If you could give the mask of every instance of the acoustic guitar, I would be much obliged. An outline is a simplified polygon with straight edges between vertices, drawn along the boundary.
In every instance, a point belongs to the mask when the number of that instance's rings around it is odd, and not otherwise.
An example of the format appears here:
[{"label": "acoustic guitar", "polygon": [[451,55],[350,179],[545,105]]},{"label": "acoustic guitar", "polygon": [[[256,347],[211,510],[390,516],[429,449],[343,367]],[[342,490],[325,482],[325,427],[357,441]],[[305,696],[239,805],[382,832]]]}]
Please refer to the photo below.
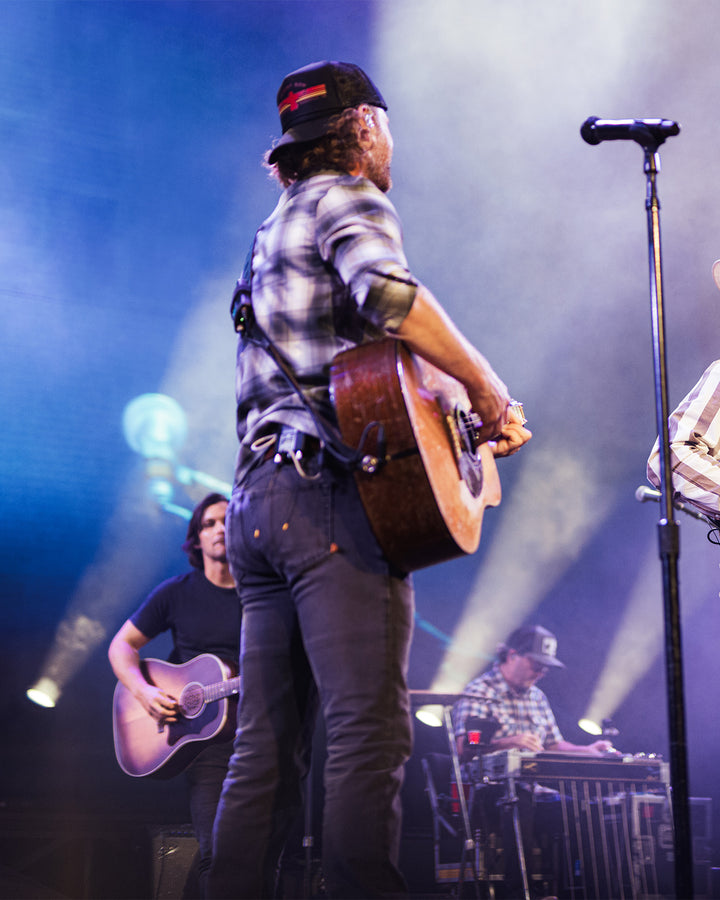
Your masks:
[{"label": "acoustic guitar", "polygon": [[235,733],[237,697],[240,687],[240,676],[235,676],[229,664],[212,654],[202,654],[183,664],[178,665],[152,658],[141,660],[141,666],[146,680],[166,691],[178,700],[178,720],[170,723],[153,719],[127,688],[120,681],[116,686],[113,699],[113,729],[116,758],[120,766],[128,775],[170,778],[182,771],[209,742],[230,740]]},{"label": "acoustic guitar", "polygon": [[[479,420],[470,408],[467,392],[459,382],[408,350],[402,341],[386,339],[357,346],[334,357],[331,368],[331,393],[344,443],[362,448],[363,466],[355,475],[361,499],[375,535],[387,558],[400,570],[408,572],[474,552],[479,547],[484,509],[501,503],[501,488],[492,448],[478,439]],[[525,422],[520,405],[516,404],[515,420]]]}]

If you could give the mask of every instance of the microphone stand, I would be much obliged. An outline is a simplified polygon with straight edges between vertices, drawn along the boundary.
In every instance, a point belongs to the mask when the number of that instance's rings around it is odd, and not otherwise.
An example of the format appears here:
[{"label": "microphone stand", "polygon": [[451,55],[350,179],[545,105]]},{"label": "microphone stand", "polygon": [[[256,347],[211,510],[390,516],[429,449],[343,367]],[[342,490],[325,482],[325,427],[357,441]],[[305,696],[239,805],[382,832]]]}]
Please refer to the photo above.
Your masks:
[{"label": "microphone stand", "polygon": [[647,184],[646,206],[647,216],[656,416],[659,437],[662,517],[658,523],[659,552],[662,568],[665,627],[665,651],[670,749],[670,772],[673,791],[672,808],[674,831],[676,897],[692,899],[693,895],[692,859],[688,788],[687,757],[680,617],[678,562],[680,545],[678,524],[674,521],[669,442],[666,355],[663,301],[659,205],[656,182],[660,166],[658,147],[665,138],[646,129],[641,137],[634,137],[645,150],[644,170]]}]

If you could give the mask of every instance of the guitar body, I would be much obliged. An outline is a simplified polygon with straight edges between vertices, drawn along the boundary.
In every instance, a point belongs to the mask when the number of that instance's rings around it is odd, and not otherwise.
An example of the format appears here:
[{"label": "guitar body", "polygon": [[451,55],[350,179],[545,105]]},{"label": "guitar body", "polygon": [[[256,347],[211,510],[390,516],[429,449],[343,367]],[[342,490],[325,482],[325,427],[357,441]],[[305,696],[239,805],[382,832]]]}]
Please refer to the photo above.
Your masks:
[{"label": "guitar body", "polygon": [[461,384],[426,361],[412,354],[399,340],[389,339],[358,346],[335,356],[331,370],[331,390],[343,440],[354,448],[362,442],[364,454],[376,455],[384,460],[374,473],[359,471],[355,477],[363,505],[375,534],[387,558],[402,571],[412,571],[476,551],[479,545],[484,508],[500,504],[501,490],[492,449],[485,443],[475,447],[465,433],[466,418],[471,415],[467,393]]},{"label": "guitar body", "polygon": [[212,654],[203,654],[183,664],[177,665],[155,659],[144,659],[141,664],[145,678],[180,701],[183,694],[196,704],[189,717],[181,715],[177,722],[161,724],[150,716],[127,688],[118,681],[113,700],[113,730],[116,757],[121,768],[128,774],[136,777],[150,775],[160,778],[169,778],[183,771],[209,741],[230,740],[235,732],[237,698],[226,696],[212,702],[203,702],[202,695],[207,685],[222,693],[224,685],[239,680],[229,678],[232,674],[228,665]]}]

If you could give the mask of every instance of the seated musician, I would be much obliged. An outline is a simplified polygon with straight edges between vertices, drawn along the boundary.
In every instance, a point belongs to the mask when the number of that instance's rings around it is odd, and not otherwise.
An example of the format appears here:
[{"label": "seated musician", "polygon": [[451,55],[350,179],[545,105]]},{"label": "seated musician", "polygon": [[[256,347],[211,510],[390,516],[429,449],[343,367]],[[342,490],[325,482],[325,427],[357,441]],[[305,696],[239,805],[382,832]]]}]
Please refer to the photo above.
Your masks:
[{"label": "seated musician", "polygon": [[[536,684],[550,668],[565,668],[557,658],[557,640],[551,632],[539,625],[518,627],[498,649],[496,661],[490,669],[470,682],[453,708],[452,716],[460,760],[467,762],[480,751],[489,752],[514,748],[533,752],[550,751],[599,756],[613,750],[611,742],[603,739],[587,745],[577,745],[563,739],[547,697]],[[556,888],[559,878],[556,847],[562,827],[556,807],[557,792],[531,785],[518,785],[518,810],[525,860],[532,891],[542,897]],[[523,897],[523,885],[512,818],[512,806],[506,803],[505,788],[499,785],[488,785],[477,792],[472,813],[474,831],[485,835],[488,868],[491,873],[502,874],[503,883],[499,895],[508,898]],[[480,735],[480,745],[468,741],[468,724],[472,733],[476,728]],[[489,847],[499,848],[493,857]]]},{"label": "seated musician", "polygon": [[539,625],[530,625],[517,628],[504,643],[498,647],[496,661],[490,669],[470,682],[453,708],[452,717],[460,758],[465,761],[476,754],[478,748],[467,741],[466,721],[473,716],[482,720],[495,720],[497,727],[486,750],[517,749],[538,752],[545,750],[595,755],[600,755],[613,749],[610,741],[602,739],[587,745],[577,745],[563,739],[546,695],[536,684],[551,667],[564,668],[564,664],[557,659],[557,640],[551,632]]}]

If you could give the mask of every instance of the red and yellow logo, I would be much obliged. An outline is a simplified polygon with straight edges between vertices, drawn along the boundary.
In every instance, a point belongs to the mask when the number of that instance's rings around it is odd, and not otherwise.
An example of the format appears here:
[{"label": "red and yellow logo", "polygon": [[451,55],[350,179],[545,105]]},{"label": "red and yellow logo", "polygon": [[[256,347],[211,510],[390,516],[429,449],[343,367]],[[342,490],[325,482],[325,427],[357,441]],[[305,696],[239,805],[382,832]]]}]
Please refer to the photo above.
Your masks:
[{"label": "red and yellow logo", "polygon": [[280,116],[289,111],[295,111],[298,107],[302,103],[322,97],[327,95],[326,84],[320,84],[298,91],[290,91],[284,99],[280,103],[278,107]]}]

